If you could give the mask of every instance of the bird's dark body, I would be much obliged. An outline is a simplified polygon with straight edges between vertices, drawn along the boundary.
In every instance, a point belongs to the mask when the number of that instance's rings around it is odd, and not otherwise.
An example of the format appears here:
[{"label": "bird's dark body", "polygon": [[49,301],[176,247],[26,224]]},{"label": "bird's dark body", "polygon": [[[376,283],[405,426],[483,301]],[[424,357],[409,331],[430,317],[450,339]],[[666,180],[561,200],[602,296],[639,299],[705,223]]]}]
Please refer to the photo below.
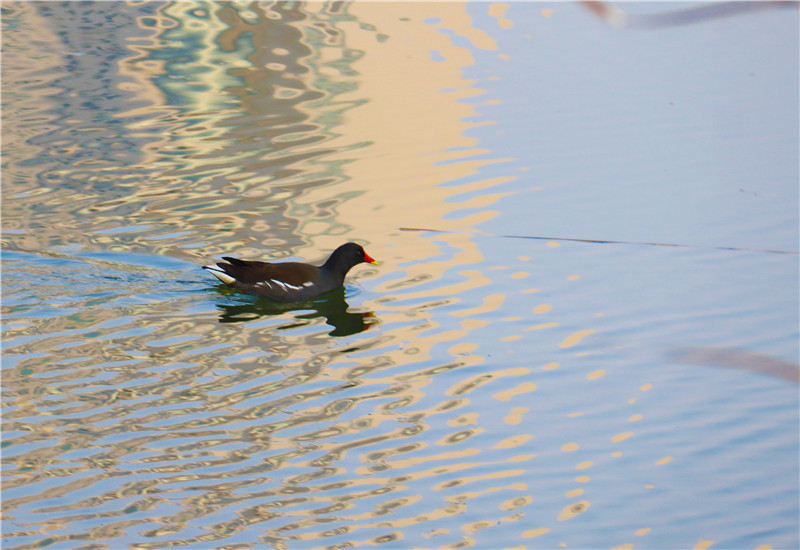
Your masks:
[{"label": "bird's dark body", "polygon": [[348,243],[336,249],[321,267],[299,262],[291,262],[275,263],[259,261],[243,260],[231,257],[223,257],[224,262],[219,262],[214,266],[203,266],[224,283],[246,291],[253,292],[277,302],[294,302],[310,300],[342,286],[347,273],[353,266],[363,262],[377,263],[366,254],[361,246],[354,243]]}]

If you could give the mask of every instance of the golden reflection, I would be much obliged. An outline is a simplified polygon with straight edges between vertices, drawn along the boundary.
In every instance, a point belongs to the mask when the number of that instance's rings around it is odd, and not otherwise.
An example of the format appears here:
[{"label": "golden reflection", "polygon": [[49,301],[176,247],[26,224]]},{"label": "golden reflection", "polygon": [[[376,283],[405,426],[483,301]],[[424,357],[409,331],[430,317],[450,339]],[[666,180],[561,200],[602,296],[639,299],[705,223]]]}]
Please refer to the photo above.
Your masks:
[{"label": "golden reflection", "polygon": [[[455,459],[461,459],[480,454],[480,449],[464,449],[457,451],[447,452],[429,456],[422,456],[406,459],[401,459],[389,461],[385,461],[387,467],[396,470],[419,465],[434,461],[444,461],[448,462],[447,466],[443,466],[441,472],[450,471],[455,471],[466,468],[467,466],[449,462]],[[366,471],[362,467],[357,473]]]},{"label": "golden reflection", "polygon": [[[505,479],[511,477],[517,477],[525,474],[525,470],[517,469],[503,470],[490,472],[479,476],[464,476],[455,481],[444,482],[433,486],[433,490],[438,491],[460,486],[479,481]],[[496,492],[498,489],[494,487],[485,491],[469,493],[462,493],[445,497],[445,500],[455,503],[461,501],[474,498],[486,492]]]},{"label": "golden reflection", "polygon": [[515,387],[495,394],[492,397],[500,401],[510,401],[516,396],[536,391],[537,385],[531,382],[523,382]]},{"label": "golden reflection", "polygon": [[503,420],[508,425],[517,425],[521,423],[523,419],[523,415],[531,410],[526,407],[514,407],[511,411]]},{"label": "golden reflection", "polygon": [[[3,19],[16,21],[24,31],[35,29],[37,41],[29,42],[27,33],[4,32],[3,37],[2,91],[3,95],[3,150],[15,152],[3,167],[3,216],[4,228],[11,217],[23,222],[31,210],[20,210],[27,201],[21,199],[50,193],[54,190],[36,181],[42,166],[19,162],[24,159],[46,158],[50,144],[42,144],[30,139],[31,135],[53,127],[56,117],[53,111],[57,103],[48,93],[55,82],[56,68],[65,66],[64,49],[49,47],[58,41],[45,18],[41,16],[34,3],[24,2],[8,2],[3,5]],[[67,152],[71,144],[67,142],[56,143],[62,153]],[[17,130],[28,126],[25,132]],[[36,64],[31,63],[31,59],[36,59]],[[29,121],[36,121],[32,126]]]},{"label": "golden reflection", "polygon": [[587,374],[586,378],[591,381],[594,380],[598,379],[604,376],[606,372],[604,369],[600,369]]},{"label": "golden reflection", "polygon": [[[476,180],[475,175],[481,166],[504,159],[473,160],[469,158],[487,152],[477,148],[475,139],[464,134],[474,123],[464,122],[476,114],[473,107],[462,99],[482,93],[462,78],[462,69],[474,63],[469,49],[458,46],[432,22],[429,5],[412,3],[357,3],[348,5],[348,12],[362,21],[372,21],[376,30],[388,39],[376,41],[375,32],[344,20],[339,27],[346,33],[349,48],[371,52],[352,63],[359,89],[341,98],[356,101],[366,98],[351,115],[343,118],[339,137],[330,142],[342,153],[332,153],[331,159],[341,158],[348,178],[328,187],[309,190],[298,203],[309,205],[331,201],[347,195],[348,201],[339,201],[336,218],[314,220],[331,224],[327,231],[321,227],[314,232],[318,246],[327,246],[334,231],[333,222],[345,220],[355,234],[367,235],[380,248],[399,227],[425,225],[434,221],[442,227],[471,227],[493,215],[487,207],[499,198],[500,194],[483,193],[464,203],[450,202],[449,197],[469,191],[491,188],[510,179],[503,177]],[[497,48],[491,37],[473,27],[461,4],[436,4],[436,16],[458,35],[467,37],[474,47],[490,50]],[[393,258],[428,258],[438,254],[434,242],[404,235],[404,242],[392,241],[395,253],[387,256],[386,269],[394,268]],[[481,256],[469,240],[442,237],[465,252],[453,256],[440,268],[433,262],[421,264],[427,272],[441,272],[448,267],[480,262]],[[478,205],[482,211],[454,221],[446,217],[452,210]],[[350,155],[344,146],[353,141],[368,144],[356,158]],[[422,273],[413,265],[404,267],[409,281]],[[430,51],[438,51],[444,62],[431,62]]]},{"label": "golden reflection", "polygon": [[528,462],[537,456],[536,454],[526,454],[522,455],[518,455],[512,456],[507,459],[507,462]]},{"label": "golden reflection", "polygon": [[[314,42],[321,27],[332,32],[337,22],[323,9],[309,20],[309,14],[290,4],[220,4],[197,8],[197,4],[174,2],[147,7],[149,14],[135,17],[140,26],[125,44],[130,55],[115,58],[114,71],[104,72],[104,81],[130,99],[126,110],[107,115],[126,128],[125,137],[136,145],[122,148],[129,156],[123,167],[102,166],[93,173],[76,171],[82,160],[48,174],[78,181],[85,176],[110,184],[100,193],[70,191],[70,201],[64,201],[64,193],[53,188],[37,203],[70,210],[59,214],[64,218],[50,231],[37,230],[38,242],[17,243],[24,249],[48,248],[69,236],[70,242],[122,251],[141,249],[167,255],[192,257],[235,250],[250,254],[263,254],[265,246],[285,246],[288,232],[298,245],[296,219],[281,216],[287,208],[308,222],[311,235],[315,221],[290,201],[305,187],[328,184],[342,176],[338,161],[321,158],[332,150],[318,142],[331,138],[343,112],[360,102],[336,99],[342,92],[315,70]],[[78,211],[99,230],[114,230],[123,222],[130,225],[152,224],[152,228],[131,236],[116,233],[95,237],[91,228],[78,234],[58,230],[72,225],[68,214]],[[336,40],[324,48],[340,52],[335,62],[320,58],[322,66],[335,63],[353,84],[346,44]],[[102,15],[102,4],[71,5],[76,17]],[[80,137],[67,134],[61,149],[85,150]],[[81,93],[88,81],[76,77],[66,82]],[[50,52],[69,50],[53,35]],[[245,209],[237,197],[259,198]],[[80,131],[100,132],[100,128],[88,125]],[[54,59],[53,68],[55,73],[65,63]],[[69,45],[73,49],[89,48],[83,42]],[[33,22],[37,13],[33,9],[27,16]],[[10,52],[4,67],[14,63]],[[200,243],[195,230],[206,234]],[[326,208],[335,213],[335,203]]]},{"label": "golden reflection", "polygon": [[476,375],[462,380],[456,385],[448,389],[445,394],[459,396],[464,395],[489,382],[509,376],[523,376],[529,373],[531,370],[524,367],[516,367],[498,371]]},{"label": "golden reflection", "polygon": [[477,425],[478,417],[479,417],[478,413],[467,413],[461,415],[458,417],[448,420],[448,425],[452,426],[456,426]]},{"label": "golden reflection", "polygon": [[[529,496],[521,496],[505,501],[500,504],[500,509],[504,511],[512,511],[521,508],[530,504],[534,500]],[[520,490],[526,490],[528,489],[527,485],[523,484],[519,484],[517,488]]]},{"label": "golden reflection", "polygon": [[497,24],[501,27],[506,29],[512,28],[513,24],[509,19],[505,18],[505,12],[511,6],[507,3],[493,2],[489,6],[488,14],[493,17],[497,19]]},{"label": "golden reflection", "polygon": [[612,437],[611,440],[614,443],[618,443],[623,441],[633,436],[633,432],[623,432]]},{"label": "golden reflection", "polygon": [[[525,332],[532,331],[540,330],[550,328],[557,327],[561,324],[557,322],[549,322],[547,323],[542,323],[528,327],[524,329]],[[556,368],[555,366],[551,368]]]},{"label": "golden reflection", "polygon": [[[484,297],[482,305],[467,309],[451,312],[449,314],[458,317],[466,317],[477,316],[481,314],[493,311],[499,308],[507,297],[503,294],[492,294]],[[487,278],[486,282],[489,282]]]},{"label": "golden reflection", "polygon": [[[439,286],[431,290],[419,292],[411,292],[404,294],[404,299],[413,299],[425,297],[446,296],[459,295],[476,288],[487,285],[492,282],[490,279],[477,270],[462,270],[457,273],[465,279],[451,285]],[[436,262],[427,262],[432,272],[439,272],[439,269],[446,270],[445,265],[438,266]],[[463,312],[458,312],[453,314],[461,317]]]},{"label": "golden reflection", "polygon": [[508,449],[517,447],[522,445],[526,443],[534,437],[528,434],[520,434],[522,435],[513,436],[506,439],[494,445],[492,448],[497,449]]},{"label": "golden reflection", "polygon": [[569,336],[562,341],[559,345],[560,348],[568,348],[576,346],[580,343],[582,339],[591,334],[595,333],[595,330],[591,329],[579,331]]},{"label": "golden reflection", "polygon": [[443,438],[436,442],[437,445],[446,445],[457,444],[475,435],[478,435],[484,432],[486,430],[483,428],[475,428],[477,429],[464,430],[447,436]]},{"label": "golden reflection", "polygon": [[533,528],[535,529],[530,529],[523,532],[522,536],[525,538],[535,538],[543,535],[548,533],[552,530],[548,528]]},{"label": "golden reflection", "polygon": [[558,521],[562,521],[570,519],[586,511],[590,506],[589,501],[582,500],[568,506],[563,509],[561,513],[558,517]]}]

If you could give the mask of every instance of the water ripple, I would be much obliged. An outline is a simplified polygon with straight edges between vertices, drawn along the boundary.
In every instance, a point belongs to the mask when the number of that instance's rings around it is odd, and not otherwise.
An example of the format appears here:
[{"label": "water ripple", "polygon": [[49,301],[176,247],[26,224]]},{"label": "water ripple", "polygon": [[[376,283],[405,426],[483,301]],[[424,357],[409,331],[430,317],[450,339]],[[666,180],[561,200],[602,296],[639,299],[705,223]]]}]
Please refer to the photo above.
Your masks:
[{"label": "water ripple", "polygon": [[[189,548],[506,547],[708,547],[792,546],[797,539],[797,487],[785,482],[796,474],[797,428],[795,373],[796,304],[796,266],[786,254],[765,258],[755,252],[601,245],[587,240],[506,239],[481,232],[478,226],[520,207],[531,224],[540,185],[568,212],[578,199],[526,161],[542,144],[526,138],[519,160],[492,140],[510,128],[552,132],[520,111],[512,124],[499,120],[499,64],[526,55],[527,46],[508,55],[502,45],[519,27],[511,6],[344,3],[12,3],[3,3],[3,545],[9,548]],[[214,284],[199,267],[227,253],[247,258],[320,260],[345,239],[362,242],[382,265],[354,267],[344,289],[305,304],[279,305]],[[525,28],[535,43],[568,17],[560,19],[538,12]],[[526,99],[544,74],[527,70]],[[400,230],[435,226],[436,232]]]}]

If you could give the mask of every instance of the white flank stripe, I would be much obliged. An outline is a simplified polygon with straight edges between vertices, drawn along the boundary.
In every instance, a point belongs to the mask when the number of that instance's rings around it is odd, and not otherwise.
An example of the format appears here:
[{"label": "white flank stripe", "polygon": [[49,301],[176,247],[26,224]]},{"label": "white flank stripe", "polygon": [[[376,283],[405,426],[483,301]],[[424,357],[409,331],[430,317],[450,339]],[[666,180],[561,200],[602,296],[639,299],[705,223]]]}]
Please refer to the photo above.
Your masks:
[{"label": "white flank stripe", "polygon": [[296,290],[300,290],[301,288],[302,287],[291,285],[291,284],[280,281],[274,279],[270,280],[270,281],[280,286],[283,290],[287,292],[291,289]]}]

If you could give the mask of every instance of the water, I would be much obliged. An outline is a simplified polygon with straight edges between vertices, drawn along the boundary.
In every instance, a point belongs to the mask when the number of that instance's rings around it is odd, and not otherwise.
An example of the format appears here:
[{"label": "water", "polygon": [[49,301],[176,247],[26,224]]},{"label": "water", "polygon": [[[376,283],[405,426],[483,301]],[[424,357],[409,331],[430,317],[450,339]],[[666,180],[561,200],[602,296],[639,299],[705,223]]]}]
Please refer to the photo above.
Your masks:
[{"label": "water", "polygon": [[[657,30],[614,30],[577,5],[453,3],[3,3],[3,447],[3,548],[329,548],[338,547],[797,548],[798,540],[798,251],[797,10],[782,8]],[[222,256],[318,261],[348,239],[358,241],[382,264],[356,266],[340,294],[285,308],[221,287],[199,267]]]}]

